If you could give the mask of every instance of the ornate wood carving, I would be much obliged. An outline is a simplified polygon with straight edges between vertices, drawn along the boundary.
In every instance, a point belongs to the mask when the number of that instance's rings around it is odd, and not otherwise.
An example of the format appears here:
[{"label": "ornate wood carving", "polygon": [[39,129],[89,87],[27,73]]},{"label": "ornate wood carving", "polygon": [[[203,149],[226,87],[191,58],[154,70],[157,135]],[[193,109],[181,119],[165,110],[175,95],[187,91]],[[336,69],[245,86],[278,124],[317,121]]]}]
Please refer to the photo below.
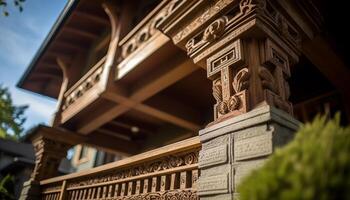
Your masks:
[{"label": "ornate wood carving", "polygon": [[158,199],[162,200],[169,199],[198,199],[197,192],[197,183],[199,175],[198,164],[199,145],[199,140],[192,139],[179,143],[176,146],[172,145],[151,151],[150,156],[145,158],[146,154],[133,157],[138,159],[129,159],[131,163],[127,163],[123,160],[112,164],[118,167],[112,167],[111,164],[92,170],[91,173],[82,173],[72,174],[41,181],[41,197],[44,199],[56,199],[63,195],[68,199]]},{"label": "ornate wood carving", "polygon": [[118,180],[146,174],[150,173],[159,172],[170,169],[174,168],[193,164],[198,163],[198,156],[199,150],[198,150],[184,154],[166,157],[155,161],[144,163],[140,165],[131,167],[127,169],[115,171],[116,172],[105,174],[99,174],[97,177],[91,176],[86,179],[68,183],[68,187],[73,187],[84,186],[102,183],[110,181]]},{"label": "ornate wood carving", "polygon": [[[166,0],[157,7],[150,15],[145,18],[148,19],[143,21],[138,25],[137,25],[135,29],[128,34],[120,43],[122,53],[121,54],[121,59],[124,59],[144,44],[147,43],[158,30],[156,29],[159,24],[167,19],[167,17],[177,10],[185,0]],[[158,10],[158,12],[154,11]]]},{"label": "ornate wood carving", "polygon": [[39,138],[33,142],[35,153],[35,166],[33,171],[31,175],[31,180],[36,181],[38,181],[56,176],[58,173],[58,169],[60,162],[66,155],[67,150],[70,148],[70,145],[65,144],[54,140],[43,137]]},{"label": "ornate wood carving", "polygon": [[277,8],[277,2],[270,0],[242,0],[238,1],[224,0],[219,0],[196,5],[197,9],[192,7],[189,11],[184,11],[178,25],[161,24],[161,30],[172,38],[175,44],[186,50],[188,55],[199,65],[206,66],[208,78],[213,81],[213,95],[216,101],[214,108],[214,118],[215,122],[244,113],[260,105],[265,102],[292,114],[292,107],[288,99],[290,95],[289,87],[287,80],[290,76],[290,66],[298,61],[300,50],[301,34]]},{"label": "ornate wood carving", "polygon": [[104,57],[101,61],[96,64],[87,74],[85,74],[83,78],[79,80],[76,84],[65,93],[64,98],[64,103],[62,107],[62,111],[64,112],[66,110],[80,98],[88,91],[100,82],[101,76],[103,72],[103,66],[106,57]]}]

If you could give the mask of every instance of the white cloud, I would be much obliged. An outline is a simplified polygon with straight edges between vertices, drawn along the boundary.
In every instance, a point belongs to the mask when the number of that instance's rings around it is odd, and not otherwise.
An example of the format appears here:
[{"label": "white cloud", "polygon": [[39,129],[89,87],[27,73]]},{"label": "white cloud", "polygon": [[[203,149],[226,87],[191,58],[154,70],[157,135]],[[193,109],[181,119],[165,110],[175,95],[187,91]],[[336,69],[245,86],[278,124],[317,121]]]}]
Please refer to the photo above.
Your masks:
[{"label": "white cloud", "polygon": [[[1,46],[0,51],[0,55],[1,59],[6,60],[10,63],[16,66],[16,67],[25,68],[30,61],[33,56],[33,53],[36,51],[37,47],[38,39],[33,39],[35,38],[29,39],[24,37],[16,31],[15,31],[8,27],[4,27],[0,29],[0,36],[1,34],[0,41]],[[6,66],[0,66],[3,67],[8,67]],[[13,56],[8,56],[11,55]]]},{"label": "white cloud", "polygon": [[39,123],[43,123],[48,124],[52,118],[56,108],[56,101],[37,95],[24,91],[22,91],[16,88],[9,88],[15,105],[19,106],[20,105],[29,105],[29,109],[25,112],[25,116],[28,116],[27,120],[25,124],[25,128],[28,128]]}]

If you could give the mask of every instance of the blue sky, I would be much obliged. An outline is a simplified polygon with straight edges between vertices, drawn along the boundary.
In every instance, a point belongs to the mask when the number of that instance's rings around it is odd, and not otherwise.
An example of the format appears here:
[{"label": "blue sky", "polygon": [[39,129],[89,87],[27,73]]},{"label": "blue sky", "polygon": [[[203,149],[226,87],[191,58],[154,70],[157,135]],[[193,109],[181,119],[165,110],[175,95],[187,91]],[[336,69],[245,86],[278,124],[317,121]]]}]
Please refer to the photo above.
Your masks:
[{"label": "blue sky", "polygon": [[13,98],[15,105],[30,105],[26,112],[27,120],[24,125],[25,129],[27,129],[39,123],[44,123],[48,124],[51,120],[56,104],[55,100],[17,88],[16,85],[38,49],[66,4],[67,0],[27,0],[24,4],[24,9],[22,13],[12,6],[12,0],[7,0],[9,4],[8,9],[11,15],[7,17],[0,15],[0,83],[9,88]]}]

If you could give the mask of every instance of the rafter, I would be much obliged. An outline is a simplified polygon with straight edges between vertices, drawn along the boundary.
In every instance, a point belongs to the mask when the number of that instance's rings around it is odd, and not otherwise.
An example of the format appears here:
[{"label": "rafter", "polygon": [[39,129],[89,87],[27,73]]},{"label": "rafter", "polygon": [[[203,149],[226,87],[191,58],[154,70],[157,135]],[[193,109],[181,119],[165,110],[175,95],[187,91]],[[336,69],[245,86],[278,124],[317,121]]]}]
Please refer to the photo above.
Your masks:
[{"label": "rafter", "polygon": [[80,18],[88,21],[91,22],[99,23],[99,24],[108,26],[109,24],[109,22],[107,18],[104,18],[95,14],[88,13],[83,11],[78,10],[73,13]]},{"label": "rafter", "polygon": [[70,49],[78,51],[87,51],[87,47],[86,49],[84,46],[77,44],[75,44],[71,42],[61,41],[59,41],[55,43],[55,46],[61,47],[65,49]]},{"label": "rafter", "polygon": [[75,35],[87,38],[92,39],[94,40],[98,38],[98,35],[95,34],[85,30],[81,29],[80,29],[77,27],[64,27],[63,30],[72,34],[76,34]]}]

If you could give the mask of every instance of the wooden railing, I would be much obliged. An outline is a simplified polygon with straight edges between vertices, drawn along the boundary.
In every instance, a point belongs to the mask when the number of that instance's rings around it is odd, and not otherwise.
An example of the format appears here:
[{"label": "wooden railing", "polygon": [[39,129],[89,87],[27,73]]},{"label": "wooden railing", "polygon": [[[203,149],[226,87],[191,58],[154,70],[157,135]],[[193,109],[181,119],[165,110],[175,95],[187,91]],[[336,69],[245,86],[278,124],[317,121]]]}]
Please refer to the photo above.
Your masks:
[{"label": "wooden railing", "polygon": [[199,174],[198,167],[198,153],[201,147],[199,137],[195,137],[141,154],[99,167],[84,171],[41,181],[41,195],[42,199],[54,200],[71,199],[92,199],[96,200],[107,199],[190,199],[198,199],[197,194],[197,182]]},{"label": "wooden railing", "polygon": [[182,3],[184,3],[184,0],[164,0],[159,3],[155,9],[154,9],[121,40],[118,44],[120,48],[121,52],[120,57],[121,61],[117,68],[118,76],[117,74],[117,79],[122,78],[126,74],[134,67],[144,59],[148,57],[152,52],[156,51],[163,45],[171,40],[157,30],[157,26],[162,22],[167,19],[168,16],[177,10]]},{"label": "wooden railing", "polygon": [[105,61],[106,57],[103,57],[100,61],[93,66],[85,75],[70,88],[65,92],[64,97],[64,104],[62,108],[64,110],[66,109],[72,104],[87,91],[95,85],[100,79],[103,69],[103,65]]},{"label": "wooden railing", "polygon": [[61,119],[60,123],[63,123],[69,119],[82,109],[93,101],[97,98],[99,93],[100,92],[96,91],[101,89],[97,86],[101,83],[102,74],[104,70],[104,65],[107,57],[103,57],[100,61],[93,66],[88,72],[64,93],[62,102],[61,111]]}]

